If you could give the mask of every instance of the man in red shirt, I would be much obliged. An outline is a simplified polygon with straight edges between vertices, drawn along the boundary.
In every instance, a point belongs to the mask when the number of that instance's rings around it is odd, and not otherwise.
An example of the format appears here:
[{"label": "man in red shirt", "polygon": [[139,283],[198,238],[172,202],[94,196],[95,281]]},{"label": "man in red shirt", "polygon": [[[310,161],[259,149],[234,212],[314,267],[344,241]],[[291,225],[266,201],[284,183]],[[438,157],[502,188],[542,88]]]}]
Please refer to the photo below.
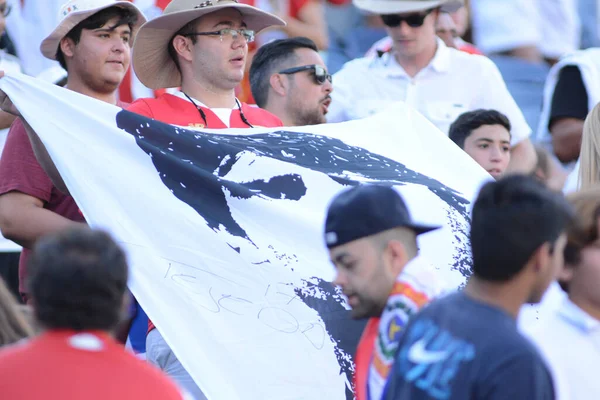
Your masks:
[{"label": "man in red shirt", "polygon": [[127,288],[128,268],[124,252],[106,233],[92,230],[86,227],[79,227],[44,237],[37,242],[29,259],[30,275],[28,279],[29,292],[33,300],[34,313],[37,321],[45,330],[41,335],[28,342],[24,341],[4,348],[0,353],[0,391],[3,399],[33,400],[37,399],[58,400],[83,399],[94,400],[117,399],[145,399],[182,400],[183,396],[174,383],[154,368],[126,351],[112,336],[127,306]]},{"label": "man in red shirt", "polygon": [[178,91],[173,94],[165,93],[156,98],[140,99],[134,102],[128,110],[171,124],[210,129],[227,128],[270,127],[283,125],[278,118],[265,111],[240,102],[235,96],[235,89],[243,78],[248,51],[248,43],[253,42],[255,34],[266,27],[286,24],[275,16],[248,5],[238,3],[234,0],[208,1],[199,4],[185,0],[173,0],[165,9],[162,15],[144,24],[138,33],[133,52],[133,68],[140,81],[149,88],[156,89],[178,87]]},{"label": "man in red shirt", "polygon": [[[41,51],[45,57],[57,60],[68,72],[66,88],[112,104],[123,105],[117,101],[117,90],[130,64],[130,44],[135,31],[146,20],[139,10],[132,4],[126,1],[102,0],[85,1],[71,0],[61,8],[62,19],[56,28],[41,44]],[[28,300],[25,284],[26,272],[25,267],[30,250],[38,239],[44,235],[78,225],[86,221],[72,198],[58,190],[38,162],[28,136],[39,141],[29,124],[19,117],[11,127],[0,163],[0,229],[4,236],[23,246],[19,267],[19,289],[24,299]],[[4,110],[20,117],[19,112],[6,98],[2,105]]]},{"label": "man in red shirt", "polygon": [[[235,89],[243,79],[248,53],[248,44],[254,40],[255,33],[273,25],[286,25],[283,21],[275,16],[248,5],[239,3],[235,0],[208,0],[203,2],[186,0],[173,0],[164,10],[162,15],[144,24],[138,32],[133,51],[133,68],[140,81],[150,89],[181,88],[173,94],[165,93],[156,98],[138,99],[127,110],[167,123],[188,127],[217,129],[231,128],[274,127],[283,125],[279,118],[265,110],[247,105],[236,98]],[[156,365],[192,394],[198,400],[205,399],[204,395],[174,354],[160,333],[150,321],[146,345],[147,360]]]}]

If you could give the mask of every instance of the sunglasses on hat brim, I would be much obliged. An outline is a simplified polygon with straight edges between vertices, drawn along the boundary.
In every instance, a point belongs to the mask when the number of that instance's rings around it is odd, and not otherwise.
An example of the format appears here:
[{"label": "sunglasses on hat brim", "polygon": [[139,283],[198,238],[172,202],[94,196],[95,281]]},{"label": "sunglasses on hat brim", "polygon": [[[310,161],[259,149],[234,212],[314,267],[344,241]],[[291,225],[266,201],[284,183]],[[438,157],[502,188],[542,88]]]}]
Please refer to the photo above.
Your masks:
[{"label": "sunglasses on hat brim", "polygon": [[436,8],[427,10],[423,13],[416,13],[407,15],[389,14],[385,14],[380,16],[384,24],[389,27],[393,28],[397,27],[401,25],[402,21],[406,22],[408,26],[415,28],[423,25],[425,18]]},{"label": "sunglasses on hat brim", "polygon": [[293,74],[304,71],[309,70],[313,70],[313,75],[316,83],[321,85],[328,81],[332,84],[332,75],[328,73],[326,69],[319,65],[306,65],[304,66],[294,67],[277,72],[283,74]]}]

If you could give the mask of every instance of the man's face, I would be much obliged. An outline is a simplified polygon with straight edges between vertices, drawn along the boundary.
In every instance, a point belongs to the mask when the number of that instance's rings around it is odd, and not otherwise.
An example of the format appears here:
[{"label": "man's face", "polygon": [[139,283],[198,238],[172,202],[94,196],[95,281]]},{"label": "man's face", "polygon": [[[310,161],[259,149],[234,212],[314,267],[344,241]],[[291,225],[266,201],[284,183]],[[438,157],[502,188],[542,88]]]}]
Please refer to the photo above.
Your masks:
[{"label": "man's face", "polygon": [[563,255],[567,240],[566,234],[563,233],[555,242],[551,254],[548,255],[546,265],[543,265],[541,269],[536,283],[527,301],[529,303],[539,303],[551,282],[555,280],[557,277],[564,264],[564,257]]},{"label": "man's face", "polygon": [[110,93],[117,89],[124,77],[130,65],[130,48],[131,30],[128,25],[114,26],[118,23],[119,17],[115,17],[99,28],[91,30],[83,29],[81,33],[80,41],[73,46],[71,55],[65,54],[69,71],[69,79],[76,77],[90,88],[100,92]]},{"label": "man's face", "polygon": [[[600,285],[600,239],[582,248],[580,263],[575,266],[569,266],[571,276],[567,283],[569,288],[569,297],[579,304],[585,304],[595,309],[600,313],[600,292],[598,288]],[[600,218],[597,223],[597,228],[600,234]]]},{"label": "man's face", "polygon": [[409,18],[415,21],[414,25],[422,19],[422,25],[418,26],[409,26],[409,23],[405,20],[395,27],[391,27],[389,22],[385,20],[393,22],[394,16],[381,16],[386,26],[386,32],[392,39],[395,52],[401,57],[406,58],[413,58],[418,56],[427,50],[435,41],[436,30],[435,27],[435,22],[439,13],[438,10],[429,10],[416,13],[412,13],[394,14],[402,18]]},{"label": "man's face", "polygon": [[483,125],[476,129],[465,139],[464,146],[464,151],[468,154],[492,176],[497,179],[503,175],[507,168],[510,161],[510,134],[507,129],[500,125]]},{"label": "man's face", "polygon": [[[286,112],[294,122],[295,126],[311,125],[325,123],[329,105],[331,101],[330,93],[333,91],[332,83],[327,79],[321,84],[317,82],[315,74],[315,68],[293,74],[285,75],[282,79],[288,79],[290,83],[289,95],[285,97],[286,105]],[[326,72],[326,67],[322,59],[318,53],[310,49],[302,48],[295,51],[296,59],[293,65],[285,68],[290,68],[311,65],[317,65],[323,67]]]},{"label": "man's face", "polygon": [[[225,90],[234,89],[243,79],[248,50],[248,43],[242,35],[238,35],[235,39],[230,35],[214,36],[196,36],[197,42],[193,47],[193,72],[196,81],[215,88]],[[217,31],[228,28],[237,29],[246,28],[240,12],[232,8],[228,8],[205,15],[201,18],[196,26],[195,32],[208,32]]]},{"label": "man's face", "polygon": [[380,316],[394,284],[395,277],[385,268],[381,251],[367,238],[363,238],[330,249],[330,257],[336,268],[337,274],[333,283],[341,287],[352,309],[351,314],[354,319]]}]

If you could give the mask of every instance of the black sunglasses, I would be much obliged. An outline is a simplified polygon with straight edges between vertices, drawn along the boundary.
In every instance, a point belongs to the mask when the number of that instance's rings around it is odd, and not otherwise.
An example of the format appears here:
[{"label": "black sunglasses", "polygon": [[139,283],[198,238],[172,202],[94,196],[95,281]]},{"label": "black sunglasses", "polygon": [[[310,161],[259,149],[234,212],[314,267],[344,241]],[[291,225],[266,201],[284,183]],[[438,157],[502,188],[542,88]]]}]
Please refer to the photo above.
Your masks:
[{"label": "black sunglasses", "polygon": [[304,66],[294,67],[277,72],[283,74],[293,74],[304,71],[309,70],[313,70],[313,74],[316,83],[320,85],[324,84],[327,79],[332,84],[332,75],[327,73],[326,69],[319,65],[306,65]]},{"label": "black sunglasses", "polygon": [[394,28],[401,25],[402,21],[406,22],[408,26],[415,28],[423,25],[425,18],[435,9],[430,9],[421,14],[411,14],[404,16],[399,15],[395,14],[391,14],[381,15],[381,19],[386,26]]}]

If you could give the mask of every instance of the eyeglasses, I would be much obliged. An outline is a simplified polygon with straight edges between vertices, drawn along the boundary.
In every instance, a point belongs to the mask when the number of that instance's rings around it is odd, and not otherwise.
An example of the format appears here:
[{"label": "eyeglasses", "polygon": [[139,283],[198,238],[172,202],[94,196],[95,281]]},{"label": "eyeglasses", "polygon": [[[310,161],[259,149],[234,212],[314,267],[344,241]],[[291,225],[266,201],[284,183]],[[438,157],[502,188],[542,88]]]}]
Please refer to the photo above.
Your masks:
[{"label": "eyeglasses", "polygon": [[316,84],[323,85],[327,79],[332,84],[332,75],[328,73],[326,69],[319,65],[306,65],[304,66],[294,67],[277,72],[283,74],[293,74],[304,71],[309,70],[313,70],[313,74]]},{"label": "eyeglasses", "polygon": [[12,9],[12,6],[6,3],[1,6],[0,7],[0,14],[6,17],[9,15]]},{"label": "eyeglasses", "polygon": [[402,21],[406,22],[408,26],[415,28],[422,26],[426,17],[435,9],[431,9],[426,11],[422,14],[411,14],[404,16],[399,15],[395,14],[391,14],[381,15],[381,19],[386,26],[394,28],[401,25]]},{"label": "eyeglasses", "polygon": [[253,42],[255,37],[255,30],[243,29],[225,28],[217,31],[205,32],[197,32],[189,33],[182,35],[187,37],[192,36],[220,36],[222,42],[224,37],[231,37],[234,41],[240,36],[244,38],[247,43]]}]

